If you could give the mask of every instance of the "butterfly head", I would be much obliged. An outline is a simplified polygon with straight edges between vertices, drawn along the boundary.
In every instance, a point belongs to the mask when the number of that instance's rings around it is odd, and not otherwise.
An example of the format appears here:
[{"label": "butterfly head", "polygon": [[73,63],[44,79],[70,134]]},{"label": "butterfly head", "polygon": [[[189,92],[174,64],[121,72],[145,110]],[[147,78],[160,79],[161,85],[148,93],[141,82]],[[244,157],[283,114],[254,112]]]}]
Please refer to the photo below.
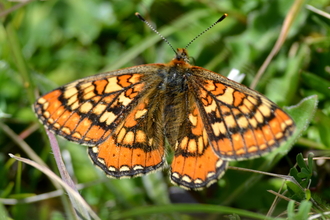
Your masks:
[{"label": "butterfly head", "polygon": [[189,56],[187,52],[187,49],[183,48],[178,48],[176,52],[176,57],[173,59],[177,62],[180,62],[189,63]]}]

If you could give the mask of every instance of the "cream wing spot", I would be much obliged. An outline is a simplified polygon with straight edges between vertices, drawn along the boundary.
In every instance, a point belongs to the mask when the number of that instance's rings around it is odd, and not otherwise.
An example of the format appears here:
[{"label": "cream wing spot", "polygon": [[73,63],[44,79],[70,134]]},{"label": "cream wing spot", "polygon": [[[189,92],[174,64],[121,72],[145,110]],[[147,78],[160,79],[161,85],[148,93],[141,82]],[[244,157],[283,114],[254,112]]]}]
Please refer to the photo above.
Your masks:
[{"label": "cream wing spot", "polygon": [[42,104],[46,103],[48,101],[42,97],[38,99],[37,103]]},{"label": "cream wing spot", "polygon": [[85,89],[89,87],[95,87],[93,86],[92,86],[92,82],[87,82],[89,83],[84,83],[80,85],[79,84],[80,89]]},{"label": "cream wing spot", "polygon": [[58,129],[62,126],[58,123],[54,123],[53,126],[54,127],[57,129]]},{"label": "cream wing spot", "polygon": [[42,105],[43,110],[46,110],[49,106],[49,102],[44,102],[43,107]]},{"label": "cream wing spot", "polygon": [[140,143],[144,143],[146,140],[146,136],[145,132],[141,131],[143,130],[138,130],[136,133],[136,142]]},{"label": "cream wing spot", "polygon": [[93,154],[94,153],[99,153],[99,151],[98,147],[92,147]]},{"label": "cream wing spot", "polygon": [[184,137],[181,142],[180,145],[180,146],[182,149],[186,149],[188,144],[188,139],[189,141],[188,137]]},{"label": "cream wing spot", "polygon": [[50,113],[47,111],[46,110],[43,114],[44,117],[46,118],[50,118]]},{"label": "cream wing spot", "polygon": [[249,118],[249,121],[252,127],[255,128],[256,128],[258,123],[257,122],[255,118],[251,118],[250,120]]},{"label": "cream wing spot", "polygon": [[193,139],[192,138],[189,142],[188,147],[188,152],[192,153],[195,152],[196,152],[197,148],[197,144],[195,140]]},{"label": "cream wing spot", "polygon": [[229,105],[233,105],[234,103],[234,99],[233,94],[235,91],[235,90],[229,87],[227,87],[224,94],[217,96],[217,99],[224,103],[228,104]]},{"label": "cream wing spot", "polygon": [[99,163],[100,161],[100,163],[105,165],[105,163],[104,159],[98,157],[97,159]]},{"label": "cream wing spot", "polygon": [[69,97],[71,98],[68,98],[67,105],[71,106],[73,103],[78,102],[78,97],[76,93],[75,95]]},{"label": "cream wing spot", "polygon": [[207,133],[205,127],[203,130],[203,140],[204,146],[206,146],[208,142],[208,138]]},{"label": "cream wing spot", "polygon": [[172,173],[172,177],[176,178],[177,179],[181,178],[180,177],[180,176],[177,172],[173,172],[175,173]]},{"label": "cream wing spot", "polygon": [[72,137],[79,139],[83,138],[82,137],[82,135],[80,133],[76,132],[72,134]]},{"label": "cream wing spot", "polygon": [[243,117],[241,117],[237,119],[237,124],[242,128],[247,128],[249,126],[249,122],[248,122],[247,118]]},{"label": "cream wing spot", "polygon": [[119,171],[121,172],[130,171],[130,168],[128,166],[124,165],[120,167]]},{"label": "cream wing spot", "polygon": [[76,95],[78,92],[78,91],[75,86],[76,84],[72,85],[70,85],[70,87],[65,90],[63,95],[65,96],[63,97],[67,99],[75,95],[76,97]]},{"label": "cream wing spot", "polygon": [[293,121],[291,119],[287,119],[285,122],[286,125],[288,126],[292,126],[293,125]]},{"label": "cream wing spot", "polygon": [[210,172],[207,174],[207,178],[211,178],[215,176],[215,172]]},{"label": "cream wing spot", "polygon": [[150,147],[151,146],[153,145],[153,138],[150,138],[148,142]]},{"label": "cream wing spot", "polygon": [[[242,112],[246,113],[250,113],[254,106],[248,99],[244,99],[243,104],[244,104],[244,108],[243,106],[239,108],[243,111]],[[247,110],[245,109],[246,107],[247,109]]]},{"label": "cream wing spot", "polygon": [[103,104],[99,103],[101,104],[99,104],[95,106],[94,107],[92,111],[94,114],[99,115],[103,113],[107,107],[107,105]]},{"label": "cream wing spot", "polygon": [[188,183],[191,183],[191,178],[189,176],[185,175],[182,177],[182,181],[184,181]]},{"label": "cream wing spot", "polygon": [[128,131],[123,140],[123,143],[127,145],[132,145],[130,144],[134,143],[134,139],[135,135],[134,134],[132,131]]},{"label": "cream wing spot", "polygon": [[70,129],[66,127],[62,127],[61,131],[68,135],[72,134],[71,133],[71,130]]},{"label": "cream wing spot", "polygon": [[82,104],[79,109],[81,113],[85,113],[85,114],[89,112],[93,107],[93,104],[89,102],[86,102]]},{"label": "cream wing spot", "polygon": [[121,103],[125,106],[126,106],[133,101],[131,100],[133,99],[128,98],[123,94],[121,94],[118,98],[120,103]]},{"label": "cream wing spot", "polygon": [[261,146],[260,144],[260,149],[263,150],[267,148],[268,147],[267,144],[262,144]]},{"label": "cream wing spot", "polygon": [[84,94],[86,94],[91,92],[95,89],[95,85],[94,87],[91,83],[86,83],[91,85],[84,87],[86,88],[82,88],[84,89]]},{"label": "cream wing spot", "polygon": [[79,108],[79,102],[77,101],[72,104],[74,105],[71,105],[71,110],[75,110]]},{"label": "cream wing spot", "polygon": [[251,153],[252,152],[253,153],[258,151],[258,150],[257,146],[251,146],[248,148],[248,152]]},{"label": "cream wing spot", "polygon": [[220,129],[221,131],[221,126],[223,125],[220,125],[224,123],[217,122],[212,124],[211,123],[212,131],[213,131],[215,136],[219,136],[221,132]]},{"label": "cream wing spot", "polygon": [[218,168],[222,166],[223,164],[223,160],[219,159],[216,164],[217,169]]},{"label": "cream wing spot", "polygon": [[240,106],[239,107],[240,111],[244,114],[250,114],[250,110],[244,105]]},{"label": "cream wing spot", "polygon": [[106,93],[110,93],[122,90],[123,88],[117,84],[117,78],[115,77],[111,77],[113,78],[108,79],[108,83],[106,87],[104,92]]},{"label": "cream wing spot", "polygon": [[135,119],[138,119],[145,115],[147,113],[147,109],[142,109],[144,110],[138,110],[135,115]]},{"label": "cream wing spot", "polygon": [[204,147],[203,138],[201,137],[198,138],[198,142],[197,149],[198,147],[197,151],[198,149],[198,154],[202,154],[203,153]]},{"label": "cream wing spot", "polygon": [[145,168],[143,166],[139,165],[135,165],[133,168],[133,170],[142,170]]},{"label": "cream wing spot", "polygon": [[177,150],[178,149],[179,143],[177,140],[175,143],[175,150]]},{"label": "cream wing spot", "polygon": [[259,123],[264,123],[264,119],[261,113],[259,112],[261,111],[257,111],[254,116],[258,122]]},{"label": "cream wing spot", "polygon": [[217,111],[217,106],[214,100],[212,98],[212,101],[210,105],[204,106],[204,108],[207,113],[211,113],[212,112]]},{"label": "cream wing spot", "polygon": [[252,96],[248,96],[247,98],[253,105],[257,105],[258,103],[257,99],[253,98]]},{"label": "cream wing spot", "polygon": [[190,121],[194,127],[195,125],[196,127],[197,123],[198,118],[192,114],[188,114],[190,115],[188,116]]},{"label": "cream wing spot", "polygon": [[121,143],[122,142],[124,137],[126,133],[126,129],[125,128],[121,128],[117,136],[117,143]]},{"label": "cream wing spot", "polygon": [[112,172],[117,172],[117,169],[115,167],[111,166],[110,167],[109,165],[108,170]]},{"label": "cream wing spot", "polygon": [[265,117],[269,117],[271,114],[271,110],[267,105],[263,104],[260,106],[259,105],[259,109]]},{"label": "cream wing spot", "polygon": [[97,95],[93,92],[88,92],[90,93],[86,93],[83,97],[84,98],[82,99],[89,100],[96,96]]},{"label": "cream wing spot", "polygon": [[282,122],[284,123],[281,123],[281,129],[284,131],[285,130],[287,126],[286,123]]},{"label": "cream wing spot", "polygon": [[268,141],[268,145],[271,146],[275,145],[276,143],[274,139]]},{"label": "cream wing spot", "polygon": [[283,137],[283,133],[281,131],[280,133],[278,133],[274,136],[278,139],[281,139]]},{"label": "cream wing spot", "polygon": [[106,122],[107,125],[109,125],[116,119],[116,115],[112,112],[104,112],[100,118],[100,122]]},{"label": "cream wing spot", "polygon": [[237,125],[233,116],[234,115],[229,115],[225,117],[224,116],[224,120],[227,126],[228,127],[233,128],[237,126]]}]

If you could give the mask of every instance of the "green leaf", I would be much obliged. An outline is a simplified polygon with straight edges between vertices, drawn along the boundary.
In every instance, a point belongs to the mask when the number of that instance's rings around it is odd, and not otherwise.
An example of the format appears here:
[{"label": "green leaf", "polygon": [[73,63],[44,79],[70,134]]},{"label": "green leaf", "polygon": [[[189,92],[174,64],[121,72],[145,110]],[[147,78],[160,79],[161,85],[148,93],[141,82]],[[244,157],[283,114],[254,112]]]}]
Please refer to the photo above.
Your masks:
[{"label": "green leaf", "polygon": [[295,216],[295,219],[308,219],[310,210],[312,206],[312,203],[308,201],[302,201],[299,207],[298,212]]},{"label": "green leaf", "polygon": [[0,220],[7,220],[11,219],[7,212],[7,211],[2,203],[0,203]]},{"label": "green leaf", "polygon": [[301,181],[301,178],[298,176],[299,172],[295,167],[292,167],[290,170],[289,174],[292,176],[299,182]]},{"label": "green leaf", "polygon": [[310,201],[309,200],[311,199],[311,191],[308,189],[306,189],[305,192],[306,200]]},{"label": "green leaf", "polygon": [[296,159],[297,163],[300,168],[307,168],[307,166],[302,155],[302,153],[299,153],[296,157]]},{"label": "green leaf", "polygon": [[295,212],[294,201],[290,201],[287,208],[288,218],[286,219],[291,220],[299,220],[308,219],[310,210],[312,206],[312,203],[304,200],[300,204],[297,212]]},{"label": "green leaf", "polygon": [[308,86],[312,89],[317,91],[325,95],[329,98],[330,96],[330,88],[329,90],[330,85],[330,81],[326,80],[325,79],[320,77],[315,74],[310,73],[306,72],[302,72],[301,76],[302,78],[301,80],[305,82],[308,82]]},{"label": "green leaf", "polygon": [[296,201],[301,201],[305,199],[306,199],[305,191],[299,186],[298,186],[295,184],[291,182],[287,181],[286,183],[288,190],[290,194],[290,198]]},{"label": "green leaf", "polygon": [[313,153],[309,153],[308,156],[308,166],[310,170],[310,171],[312,175],[313,167],[314,169],[314,164],[313,160],[314,154]]}]

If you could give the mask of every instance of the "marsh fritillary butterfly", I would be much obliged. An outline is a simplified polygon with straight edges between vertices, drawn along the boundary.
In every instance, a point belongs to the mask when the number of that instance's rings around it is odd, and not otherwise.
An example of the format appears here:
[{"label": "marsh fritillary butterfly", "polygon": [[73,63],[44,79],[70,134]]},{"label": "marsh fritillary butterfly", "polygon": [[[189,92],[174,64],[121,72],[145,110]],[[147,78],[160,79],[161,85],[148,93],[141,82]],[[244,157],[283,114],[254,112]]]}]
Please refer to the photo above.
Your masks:
[{"label": "marsh fritillary butterfly", "polygon": [[[94,164],[100,167],[108,176],[118,178],[140,176],[159,169],[165,165],[165,148],[166,142],[174,152],[174,156],[170,170],[170,179],[176,184],[187,189],[200,189],[208,186],[216,181],[223,175],[230,160],[238,160],[261,156],[277,147],[293,133],[295,126],[293,120],[280,108],[261,94],[212,71],[189,64],[189,58],[186,49],[177,49],[175,58],[167,64],[149,64],[136,66],[92,76],[78,80],[56,89],[43,96],[36,101],[34,108],[37,115],[46,128],[70,141],[89,146],[88,153]],[[215,24],[224,19],[227,15],[223,15]],[[138,17],[149,25],[138,13]]]}]

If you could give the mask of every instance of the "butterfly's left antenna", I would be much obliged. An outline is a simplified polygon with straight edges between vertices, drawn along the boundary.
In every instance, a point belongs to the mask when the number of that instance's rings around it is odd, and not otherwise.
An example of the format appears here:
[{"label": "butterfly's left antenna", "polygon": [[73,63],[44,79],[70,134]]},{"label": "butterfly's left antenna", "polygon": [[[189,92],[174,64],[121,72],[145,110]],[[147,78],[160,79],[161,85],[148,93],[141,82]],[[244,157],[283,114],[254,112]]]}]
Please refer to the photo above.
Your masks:
[{"label": "butterfly's left antenna", "polygon": [[159,33],[152,25],[148,22],[137,12],[134,14],[143,22],[153,31],[157,34],[171,47],[175,54],[177,54],[176,50],[173,47],[168,40]]}]

